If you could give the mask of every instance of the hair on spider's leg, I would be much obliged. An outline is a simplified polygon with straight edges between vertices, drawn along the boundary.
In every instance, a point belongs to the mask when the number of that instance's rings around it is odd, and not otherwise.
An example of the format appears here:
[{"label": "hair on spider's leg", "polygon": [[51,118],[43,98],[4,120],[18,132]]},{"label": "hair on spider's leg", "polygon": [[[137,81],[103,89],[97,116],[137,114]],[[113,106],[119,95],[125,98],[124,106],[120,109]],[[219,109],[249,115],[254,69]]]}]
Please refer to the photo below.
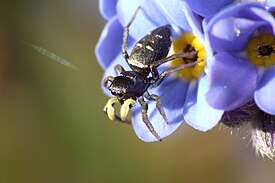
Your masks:
[{"label": "hair on spider's leg", "polygon": [[125,71],[125,69],[119,64],[117,64],[114,68],[114,69],[116,73],[116,75],[119,75],[120,73]]},{"label": "hair on spider's leg", "polygon": [[105,88],[106,87],[108,89],[109,89],[107,85],[108,85],[108,82],[113,82],[114,81],[114,77],[110,76],[108,76],[104,79],[103,83]]},{"label": "hair on spider's leg", "polygon": [[138,7],[136,11],[135,10],[134,14],[128,23],[124,28],[123,37],[122,53],[122,54],[126,61],[128,61],[129,55],[127,51],[128,45],[129,29],[130,26],[135,18],[137,14],[140,9],[140,7]]},{"label": "hair on spider's leg", "polygon": [[154,94],[150,94],[149,92],[145,92],[144,95],[145,98],[149,100],[154,100],[156,102],[156,106],[159,112],[163,118],[167,125],[168,123],[169,125],[169,122],[166,115],[161,103],[161,101],[159,97],[160,96],[158,96]]},{"label": "hair on spider's leg", "polygon": [[145,101],[143,97],[140,97],[138,100],[140,104],[142,107],[141,111],[142,113],[142,119],[145,124],[150,132],[153,134],[151,135],[154,135],[158,141],[161,141],[162,140],[160,136],[158,134],[154,129],[150,121],[149,121],[147,112],[148,110],[148,105]]},{"label": "hair on spider's leg", "polygon": [[182,70],[186,68],[193,67],[198,63],[202,61],[201,59],[200,61],[196,61],[191,63],[184,64],[177,66],[173,67],[163,71],[158,77],[155,81],[155,82],[151,84],[150,88],[154,88],[158,86],[162,81],[166,75],[174,72]]}]

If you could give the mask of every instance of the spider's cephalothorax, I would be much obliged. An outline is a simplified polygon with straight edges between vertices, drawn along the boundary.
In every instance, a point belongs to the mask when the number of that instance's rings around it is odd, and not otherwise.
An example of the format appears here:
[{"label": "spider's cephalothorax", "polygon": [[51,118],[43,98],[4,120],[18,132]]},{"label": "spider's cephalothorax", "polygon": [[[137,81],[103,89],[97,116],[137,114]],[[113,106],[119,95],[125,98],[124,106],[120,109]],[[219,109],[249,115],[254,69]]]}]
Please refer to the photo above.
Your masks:
[{"label": "spider's cephalothorax", "polygon": [[[108,88],[115,97],[108,100],[107,104],[105,105],[104,110],[111,120],[117,119],[124,121],[129,111],[129,109],[135,105],[137,99],[142,107],[141,114],[142,112],[142,119],[149,130],[159,141],[161,138],[155,130],[153,126],[150,122],[147,113],[148,105],[145,99],[149,100],[153,100],[156,102],[156,106],[166,123],[168,124],[168,120],[166,116],[159,97],[153,94],[149,94],[148,89],[156,87],[159,85],[167,74],[184,69],[185,68],[195,66],[199,61],[177,66],[166,70],[159,74],[157,67],[162,64],[177,58],[189,57],[196,54],[196,52],[191,52],[171,55],[167,57],[172,42],[171,39],[171,25],[166,25],[156,28],[136,43],[130,55],[129,56],[127,50],[128,44],[129,28],[137,13],[140,8],[138,8],[130,21],[124,29],[124,33],[122,49],[122,53],[126,61],[132,70],[133,71],[125,71],[121,65],[117,65],[115,69],[119,75],[115,77],[109,76],[104,79],[104,86]],[[120,117],[116,115],[113,106],[116,102],[121,104]]]},{"label": "spider's cephalothorax", "polygon": [[114,96],[117,96],[120,102],[121,103],[130,98],[131,98],[135,100],[139,97],[142,96],[149,86],[149,82],[148,78],[144,75],[138,72],[134,71],[122,71],[119,76],[115,77],[109,88],[109,89]]}]

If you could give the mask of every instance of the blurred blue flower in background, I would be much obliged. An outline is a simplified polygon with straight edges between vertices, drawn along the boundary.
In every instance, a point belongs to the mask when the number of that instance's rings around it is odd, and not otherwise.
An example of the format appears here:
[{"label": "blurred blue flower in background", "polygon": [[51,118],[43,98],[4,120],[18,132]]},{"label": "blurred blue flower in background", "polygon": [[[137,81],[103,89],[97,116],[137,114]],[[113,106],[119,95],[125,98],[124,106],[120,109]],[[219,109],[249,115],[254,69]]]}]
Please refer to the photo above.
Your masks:
[{"label": "blurred blue flower in background", "polygon": [[[182,71],[187,73],[170,75],[155,89],[150,90],[150,92],[159,95],[170,124],[168,126],[157,111],[154,103],[149,103],[148,110],[148,114],[150,121],[161,138],[163,138],[175,131],[184,120],[196,129],[204,131],[209,130],[217,124],[223,114],[223,110],[217,110],[208,105],[205,99],[205,94],[208,89],[207,78],[204,72],[204,68],[206,57],[206,45],[204,45],[204,36],[201,25],[203,17],[201,15],[208,15],[220,10],[223,5],[227,5],[230,1],[207,1],[216,8],[195,7],[196,11],[201,14],[199,16],[187,5],[192,3],[179,0],[168,1],[164,0],[154,1],[128,1],[126,0],[111,1],[100,0],[100,10],[104,18],[108,21],[101,35],[96,48],[96,53],[99,63],[105,71],[104,78],[110,75],[115,77],[114,66],[120,64],[128,71],[129,67],[122,56],[121,51],[123,32],[123,28],[129,21],[138,7],[141,7],[141,9],[130,27],[129,50],[133,47],[133,44],[139,40],[145,35],[157,27],[167,24],[172,25],[174,42],[172,46],[174,51],[182,51],[190,46],[194,50],[198,51],[197,57],[204,60],[201,65],[192,70]],[[133,127],[138,137],[145,141],[155,141],[157,140],[149,131],[142,121],[140,107],[133,107],[132,123]],[[103,87],[104,92],[110,96],[110,93]],[[171,65],[180,65],[179,60]],[[167,68],[167,65],[159,68],[161,70]],[[201,1],[196,1],[192,4],[201,3]],[[188,61],[180,60],[181,64]],[[189,35],[184,33],[189,32]]]},{"label": "blurred blue flower in background", "polygon": [[205,17],[207,17],[216,13],[222,9],[226,6],[236,1],[234,0],[212,0],[208,1],[202,0],[185,0],[185,1],[189,6],[192,10],[193,11],[199,15]]},{"label": "blurred blue flower in background", "polygon": [[206,96],[207,100],[211,106],[218,109],[227,110],[232,110],[241,106],[254,99],[259,108],[270,114],[275,114],[275,97],[272,93],[275,89],[275,35],[275,22],[274,18],[267,10],[265,6],[259,3],[245,3],[232,6],[222,11],[216,15],[206,24],[205,32],[213,53],[215,53],[212,60],[209,60],[207,68],[210,79],[210,88]]}]

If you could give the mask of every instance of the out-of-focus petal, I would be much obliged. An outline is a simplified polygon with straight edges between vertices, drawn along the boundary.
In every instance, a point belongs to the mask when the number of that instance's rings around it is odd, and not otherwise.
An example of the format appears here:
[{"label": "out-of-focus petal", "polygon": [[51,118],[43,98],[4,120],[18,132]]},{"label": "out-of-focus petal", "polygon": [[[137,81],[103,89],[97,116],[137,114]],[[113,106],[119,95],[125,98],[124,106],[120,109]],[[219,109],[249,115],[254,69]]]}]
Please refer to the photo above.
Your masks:
[{"label": "out-of-focus petal", "polygon": [[274,13],[275,11],[275,6],[271,6],[273,7],[269,7],[267,8],[270,13]]},{"label": "out-of-focus petal", "polygon": [[262,30],[269,30],[274,32],[275,28],[275,22],[273,17],[267,12],[262,4],[258,3],[246,3],[242,4],[238,4],[224,10],[212,18],[206,27],[206,34],[208,34],[208,38],[210,43],[213,50],[218,52],[227,51],[242,51],[245,47],[248,40],[255,31],[260,28]]},{"label": "out-of-focus petal", "polygon": [[268,10],[272,10],[271,11],[275,9],[275,1],[273,0],[267,0],[265,3],[265,4],[268,8]]},{"label": "out-of-focus petal", "polygon": [[[103,69],[106,69],[110,64],[116,57],[116,56],[120,54],[121,55],[123,35],[123,29],[116,16],[109,20],[109,21],[104,28],[95,49],[96,56],[98,60],[99,63]],[[129,43],[133,43],[133,38],[129,37]]]},{"label": "out-of-focus petal", "polygon": [[[188,84],[178,79],[173,78],[169,76],[171,78],[166,78],[157,89],[151,90],[150,93],[157,94],[160,98],[164,109],[166,114],[169,121],[169,125],[167,125],[158,111],[155,105],[155,101],[149,101],[148,112],[149,119],[155,130],[162,139],[168,136],[174,132],[179,126],[183,121],[182,108],[184,104],[187,90]],[[134,130],[138,137],[142,140],[148,142],[158,141],[151,133],[146,126],[142,120],[141,109],[140,105],[133,108],[133,113],[132,122]]]},{"label": "out-of-focus petal", "polygon": [[257,69],[253,66],[245,59],[238,58],[227,53],[220,53],[215,56],[212,64],[211,73],[209,73],[210,83],[209,90],[206,95],[207,102],[213,107],[217,109],[228,110],[232,110],[243,105],[252,99],[253,99],[253,95],[256,88]]},{"label": "out-of-focus petal", "polygon": [[117,0],[99,0],[99,9],[102,16],[107,20],[108,20],[114,16],[115,16],[116,12],[116,8]]},{"label": "out-of-focus petal", "polygon": [[233,0],[199,0],[193,1],[195,0],[185,0],[194,12],[204,17],[206,17],[217,12],[221,9],[233,2],[235,1]]},{"label": "out-of-focus petal", "polygon": [[198,88],[194,88],[192,92],[191,97],[187,97],[186,103],[183,110],[184,118],[184,119],[189,125],[198,130],[202,131],[206,131],[212,129],[218,123],[222,116],[224,111],[222,110],[218,110],[213,108],[208,104],[206,100],[205,95],[208,90],[208,84],[206,75],[199,79]]},{"label": "out-of-focus petal", "polygon": [[138,8],[138,7],[142,8],[138,11],[138,13],[131,25],[129,29],[129,33],[135,40],[139,40],[154,29],[159,26],[164,25],[169,23],[165,17],[161,12],[156,6],[153,1],[137,0],[118,0],[117,7],[117,12],[119,20],[123,26],[126,26],[129,22]]},{"label": "out-of-focus petal", "polygon": [[274,95],[275,87],[275,67],[272,68],[267,70],[263,75],[261,79],[258,83],[257,89],[255,93],[255,101],[256,103],[259,107],[260,108],[267,113],[272,114],[270,115],[275,115],[275,93]]},{"label": "out-of-focus petal", "polygon": [[[264,22],[256,22],[249,20],[240,18],[226,17],[228,18],[221,19],[216,22],[215,23],[211,29],[209,29],[209,36],[212,48],[216,51],[218,52],[227,51],[240,51],[244,49],[247,44],[247,41],[251,36],[257,29],[258,28],[264,25]],[[237,42],[239,43],[237,44],[233,44]]]}]

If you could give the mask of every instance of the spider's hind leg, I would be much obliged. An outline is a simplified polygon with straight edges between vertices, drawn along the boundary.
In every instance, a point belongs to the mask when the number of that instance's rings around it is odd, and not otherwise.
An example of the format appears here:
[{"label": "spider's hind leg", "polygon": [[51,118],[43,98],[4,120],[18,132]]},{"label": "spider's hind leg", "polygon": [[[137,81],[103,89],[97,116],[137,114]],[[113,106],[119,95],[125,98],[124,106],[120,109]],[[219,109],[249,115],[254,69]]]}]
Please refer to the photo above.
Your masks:
[{"label": "spider's hind leg", "polygon": [[134,14],[127,25],[125,26],[123,34],[123,41],[122,50],[122,54],[126,61],[128,61],[129,55],[127,51],[128,45],[129,29],[130,26],[135,18],[137,14],[140,9],[140,7],[138,7]]}]

